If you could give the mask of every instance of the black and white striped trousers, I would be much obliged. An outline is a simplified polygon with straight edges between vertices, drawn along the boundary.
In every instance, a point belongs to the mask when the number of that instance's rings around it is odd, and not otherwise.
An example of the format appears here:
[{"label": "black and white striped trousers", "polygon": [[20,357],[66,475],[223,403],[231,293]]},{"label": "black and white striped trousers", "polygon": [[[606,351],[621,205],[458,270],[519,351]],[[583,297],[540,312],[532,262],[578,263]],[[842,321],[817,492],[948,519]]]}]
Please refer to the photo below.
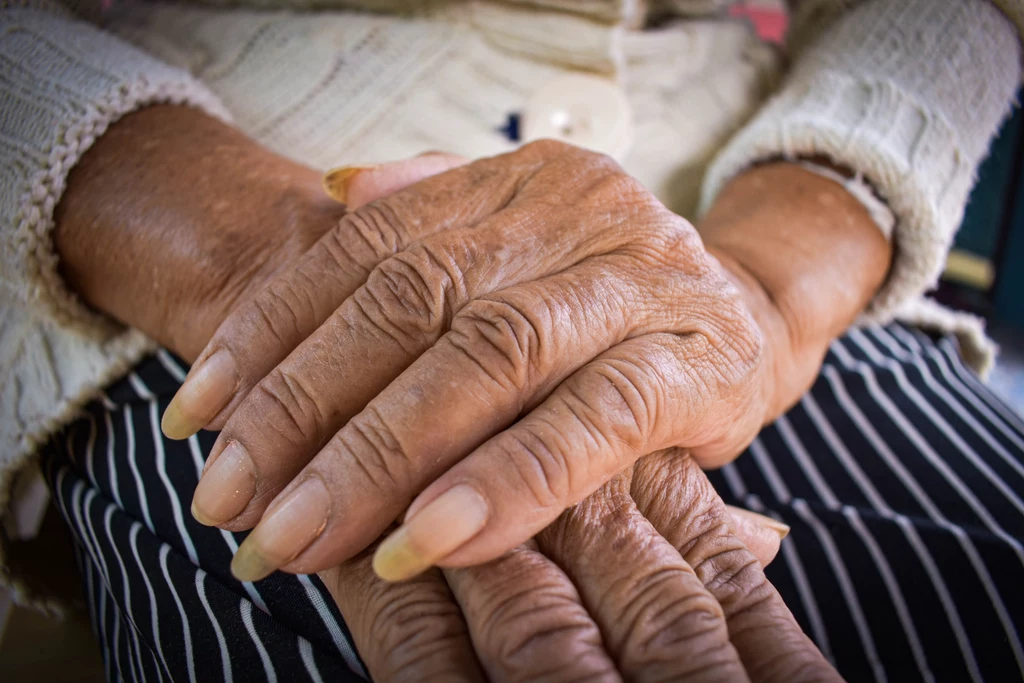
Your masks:
[{"label": "black and white striped trousers", "polygon": [[[1018,681],[1024,679],[1024,655],[1019,631],[1024,618],[1024,421],[995,397],[963,366],[950,339],[933,341],[920,332],[895,324],[855,331],[833,344],[818,380],[799,405],[762,432],[744,455],[710,477],[725,501],[777,517],[793,528],[768,573],[802,626],[844,676],[853,681]],[[182,363],[160,351],[111,388],[46,447],[43,463],[60,509],[72,531],[95,630],[110,680],[189,681],[357,681],[365,675],[345,625],[328,594],[315,576],[275,575],[258,584],[239,583],[229,575],[229,562],[241,536],[200,525],[189,514],[190,500],[215,434],[203,433],[182,443],[163,439],[158,419],[186,373]]]}]

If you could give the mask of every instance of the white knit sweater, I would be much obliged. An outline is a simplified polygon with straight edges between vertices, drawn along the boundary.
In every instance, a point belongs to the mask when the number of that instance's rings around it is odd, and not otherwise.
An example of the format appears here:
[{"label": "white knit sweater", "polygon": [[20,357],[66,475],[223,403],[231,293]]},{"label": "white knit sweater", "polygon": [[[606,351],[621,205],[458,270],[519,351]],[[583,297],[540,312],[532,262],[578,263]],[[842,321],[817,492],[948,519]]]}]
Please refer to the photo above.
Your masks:
[{"label": "white knit sweater", "polygon": [[[596,72],[622,84],[635,110],[635,141],[623,165],[684,216],[709,205],[727,180],[759,159],[822,153],[862,174],[896,214],[895,259],[890,276],[866,314],[875,321],[899,314],[965,328],[960,318],[920,307],[919,296],[935,283],[986,146],[1009,109],[1021,73],[1017,26],[1024,26],[1022,0],[962,0],[805,0],[797,10],[791,37],[792,67],[766,105],[779,76],[779,59],[742,24],[722,17],[725,0],[515,0],[484,2],[372,0],[249,0],[247,8],[219,1],[203,6],[132,2],[103,13],[89,1],[63,6],[44,0],[5,1],[0,16],[0,302],[0,508],[4,509],[14,474],[39,444],[149,348],[147,339],[86,309],[59,279],[51,236],[53,213],[73,165],[105,129],[125,113],[157,101],[193,105],[234,123],[264,145],[316,167],[394,159],[436,147],[473,157],[503,152],[514,145],[496,130],[541,85],[569,69]],[[654,30],[640,31],[648,11],[678,17]],[[373,10],[415,9],[405,16],[355,13],[352,6]]]}]

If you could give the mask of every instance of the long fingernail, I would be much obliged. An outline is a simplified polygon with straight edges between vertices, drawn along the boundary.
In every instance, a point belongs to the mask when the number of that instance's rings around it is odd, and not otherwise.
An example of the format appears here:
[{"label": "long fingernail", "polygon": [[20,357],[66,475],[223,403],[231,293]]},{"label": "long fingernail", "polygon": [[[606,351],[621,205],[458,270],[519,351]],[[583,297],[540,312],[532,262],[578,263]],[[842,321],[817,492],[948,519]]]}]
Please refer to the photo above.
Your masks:
[{"label": "long fingernail", "polygon": [[322,184],[325,192],[332,198],[341,203],[347,204],[350,185],[354,178],[361,172],[377,168],[377,165],[349,165],[330,169],[323,175]]},{"label": "long fingernail", "polygon": [[417,575],[457,549],[480,532],[486,524],[489,514],[487,502],[475,489],[468,485],[457,485],[428,504],[384,541],[375,553],[372,566],[379,577],[388,581],[400,581]]},{"label": "long fingernail", "polygon": [[161,429],[167,438],[178,440],[190,437],[208,424],[226,405],[234,394],[238,384],[238,373],[233,357],[226,349],[221,349],[205,360],[197,369],[193,371],[176,393],[164,413],[161,424]]},{"label": "long fingernail", "polygon": [[779,534],[780,539],[784,539],[790,532],[791,528],[787,525],[773,518],[754,512],[733,506],[726,506],[730,514],[739,521],[744,519],[754,524],[759,527],[769,529]]},{"label": "long fingernail", "polygon": [[229,521],[242,512],[251,500],[256,488],[254,464],[243,446],[235,441],[229,441],[227,445],[209,466],[202,476],[196,489],[192,504],[192,514],[200,522],[208,526],[216,526]]},{"label": "long fingernail", "polygon": [[240,581],[255,581],[263,578],[292,560],[308,547],[325,529],[330,510],[330,498],[326,487],[318,477],[310,477],[291,492],[270,510],[238,549],[231,563],[232,574]]}]

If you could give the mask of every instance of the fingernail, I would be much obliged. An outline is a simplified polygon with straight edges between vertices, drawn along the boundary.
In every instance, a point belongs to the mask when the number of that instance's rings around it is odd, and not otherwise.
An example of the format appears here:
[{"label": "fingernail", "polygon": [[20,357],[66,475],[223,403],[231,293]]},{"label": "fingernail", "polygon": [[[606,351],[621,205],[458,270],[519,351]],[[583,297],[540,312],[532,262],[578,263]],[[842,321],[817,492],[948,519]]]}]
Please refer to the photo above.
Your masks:
[{"label": "fingernail", "polygon": [[238,382],[238,373],[233,357],[226,349],[221,349],[209,357],[196,369],[190,375],[176,393],[164,413],[161,424],[161,429],[167,438],[178,440],[190,437],[210,422],[227,404],[236,390]]},{"label": "fingernail", "polygon": [[194,495],[192,505],[192,514],[201,523],[208,526],[220,525],[234,518],[247,506],[255,492],[256,482],[253,462],[242,445],[235,441],[229,441],[227,445],[206,469],[199,482]]},{"label": "fingernail", "polygon": [[341,203],[347,204],[349,188],[352,181],[360,172],[377,168],[377,165],[351,165],[332,168],[323,175],[322,184],[325,192],[332,198]]},{"label": "fingernail", "polygon": [[790,532],[791,528],[787,525],[773,518],[741,508],[730,506],[726,506],[731,515],[739,521],[745,520],[759,527],[769,529],[778,533],[780,539],[784,539]]},{"label": "fingernail", "polygon": [[310,477],[269,510],[258,525],[237,550],[231,564],[231,572],[239,581],[257,581],[290,562],[310,545],[325,529],[330,510],[330,499],[326,487],[318,477]]},{"label": "fingernail", "polygon": [[375,554],[373,561],[373,569],[379,577],[388,581],[401,581],[415,576],[450,554],[479,533],[486,525],[489,513],[487,501],[470,485],[457,485],[429,503],[381,544]]}]

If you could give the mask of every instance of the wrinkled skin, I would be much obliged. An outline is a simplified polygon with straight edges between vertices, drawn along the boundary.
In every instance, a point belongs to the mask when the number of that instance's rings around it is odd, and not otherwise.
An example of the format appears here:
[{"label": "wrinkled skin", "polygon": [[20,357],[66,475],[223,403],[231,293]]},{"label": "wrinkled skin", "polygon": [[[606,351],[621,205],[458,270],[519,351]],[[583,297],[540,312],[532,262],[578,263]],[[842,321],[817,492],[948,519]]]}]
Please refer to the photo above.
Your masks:
[{"label": "wrinkled skin", "polygon": [[[479,568],[445,570],[450,590],[436,569],[402,585],[380,582],[372,573],[368,552],[321,574],[352,626],[363,655],[377,678],[400,678],[428,671],[458,672],[470,681],[483,668],[492,679],[532,679],[531,673],[564,680],[568,672],[603,672],[610,678],[674,678],[692,657],[709,664],[690,673],[699,678],[728,677],[742,668],[754,680],[822,679],[834,674],[798,630],[692,459],[680,453],[657,454],[639,462],[628,498],[625,479],[611,479],[599,492],[561,515],[561,509],[585,491],[554,501],[539,517],[558,521],[536,540]],[[413,241],[386,230],[385,215],[369,207],[360,218],[343,218],[343,211],[320,196],[319,175],[257,147],[239,134],[188,110],[158,106],[128,117],[107,132],[74,171],[60,208],[56,240],[67,279],[92,306],[141,329],[188,358],[197,357],[216,330],[221,344],[232,343],[240,373],[228,403],[210,426],[239,420],[251,386],[257,386],[292,351],[319,333],[340,303],[362,289],[389,259],[395,269]],[[578,173],[583,199],[636,191],[643,200],[621,206],[608,200],[601,221],[616,212],[652,220],[649,237],[670,241],[681,249],[669,258],[648,252],[626,234],[633,221],[621,220],[622,231],[607,259],[625,262],[611,273],[676,315],[658,314],[630,300],[616,337],[595,341],[584,326],[556,326],[562,345],[591,343],[577,354],[664,326],[672,344],[688,336],[708,340],[704,349],[734,361],[735,370],[694,373],[668,352],[643,366],[701,383],[701,391],[722,390],[747,381],[750,395],[733,393],[735,402],[762,401],[757,420],[741,414],[718,438],[708,438],[725,420],[706,417],[707,428],[688,425],[697,454],[710,460],[733,455],[761,421],[785,410],[815,373],[828,340],[855,316],[885,273],[887,246],[865,230],[860,207],[825,181],[785,169],[794,183],[779,194],[770,213],[758,210],[772,173],[753,173],[732,186],[732,201],[720,203],[700,228],[717,260],[700,250],[700,240],[686,222],[662,213],[627,177],[600,157],[593,158],[613,179],[588,185],[586,168]],[[384,335],[377,340],[393,344],[392,366],[376,361],[380,344],[358,358],[371,377],[349,388],[373,399],[382,369],[400,373],[424,339],[448,334],[435,318],[451,320],[471,305],[468,284],[476,284],[476,300],[518,286],[519,295],[529,300],[529,275],[558,263],[526,258],[504,264],[501,273],[476,272],[476,280],[430,301],[437,308],[396,306],[414,336]],[[827,281],[814,288],[806,277],[794,281],[757,258],[762,252],[748,227],[800,244],[785,260],[790,271],[806,260],[821,266],[827,252],[816,231],[793,238],[803,225],[820,228],[807,218],[807,203],[828,203],[828,246],[841,245]],[[550,358],[542,372],[509,373],[503,406],[542,406],[560,379],[590,358]],[[595,470],[592,489],[647,450],[680,442],[671,424],[623,432],[620,467]],[[420,213],[440,205],[454,221],[495,200],[489,192],[467,197],[464,190],[410,201],[408,229],[423,229]],[[307,414],[315,432],[293,431],[295,441],[279,462],[266,453],[260,465],[298,471],[332,433]],[[471,253],[472,241],[457,242],[443,217],[431,233],[455,258]],[[289,477],[256,480],[262,494],[249,504],[249,525]],[[384,241],[336,239],[341,227],[377,228]],[[492,326],[486,317],[470,318],[467,333],[484,342]],[[390,277],[377,276],[377,294],[395,299],[415,291],[390,288]],[[594,259],[600,243],[564,240],[562,255],[578,248]],[[330,356],[306,355],[308,367],[338,372]],[[660,408],[699,417],[700,399]],[[398,496],[408,502],[425,480],[408,477]],[[412,249],[406,265],[429,266],[430,251]],[[816,291],[812,306],[793,306],[794,292]],[[374,539],[369,536],[335,553],[346,558]],[[682,313],[707,313],[710,323],[696,327]],[[264,418],[257,427],[273,432],[290,424]],[[515,258],[477,245],[481,259]],[[675,300],[677,294],[711,298],[715,305]],[[649,391],[677,397],[679,381]],[[583,269],[580,281],[600,288],[602,279]],[[742,343],[726,343],[730,324],[737,325]],[[566,280],[563,291],[567,308],[578,293]],[[380,532],[402,509],[374,520]],[[362,411],[357,401],[324,409]],[[552,146],[538,146],[522,153],[543,156]],[[272,307],[253,303],[270,291]],[[528,230],[530,223],[512,223],[510,229]],[[611,563],[609,547],[624,550]],[[139,147],[147,147],[148,161],[139,159]],[[510,357],[495,345],[495,359]],[[744,247],[714,249],[732,241]]]},{"label": "wrinkled skin", "polygon": [[[291,543],[305,532],[275,525],[267,504],[304,484],[306,501],[319,492],[323,512],[303,508],[307,520],[326,520],[309,547],[288,564],[291,570],[309,572],[329,567],[360,552],[411,504],[407,518],[454,484],[471,485],[488,504],[487,526],[444,560],[446,566],[464,566],[490,560],[526,540],[644,454],[670,447],[684,447],[703,465],[719,464],[741,452],[765,420],[768,389],[759,330],[734,286],[689,223],[669,211],[608,158],[549,141],[438,175],[349,213],[290,270],[274,280],[221,326],[197,365],[213,351],[247,358],[237,366],[240,400],[212,452],[213,464],[229,442],[241,447],[252,461],[253,496],[233,518],[214,520],[228,528],[247,529],[264,516],[246,544],[277,567],[301,551]],[[370,272],[362,284],[348,274],[354,267]],[[297,347],[281,342],[308,335]]]},{"label": "wrinkled skin", "polygon": [[386,583],[372,574],[369,552],[321,575],[344,615],[368,666],[378,680],[613,681],[764,681],[837,680],[837,676],[803,634],[753,556],[733,532],[724,506],[693,459],[666,451],[640,460],[632,477],[621,475],[563,515],[532,542],[484,565],[461,569],[431,570],[403,583]]}]

